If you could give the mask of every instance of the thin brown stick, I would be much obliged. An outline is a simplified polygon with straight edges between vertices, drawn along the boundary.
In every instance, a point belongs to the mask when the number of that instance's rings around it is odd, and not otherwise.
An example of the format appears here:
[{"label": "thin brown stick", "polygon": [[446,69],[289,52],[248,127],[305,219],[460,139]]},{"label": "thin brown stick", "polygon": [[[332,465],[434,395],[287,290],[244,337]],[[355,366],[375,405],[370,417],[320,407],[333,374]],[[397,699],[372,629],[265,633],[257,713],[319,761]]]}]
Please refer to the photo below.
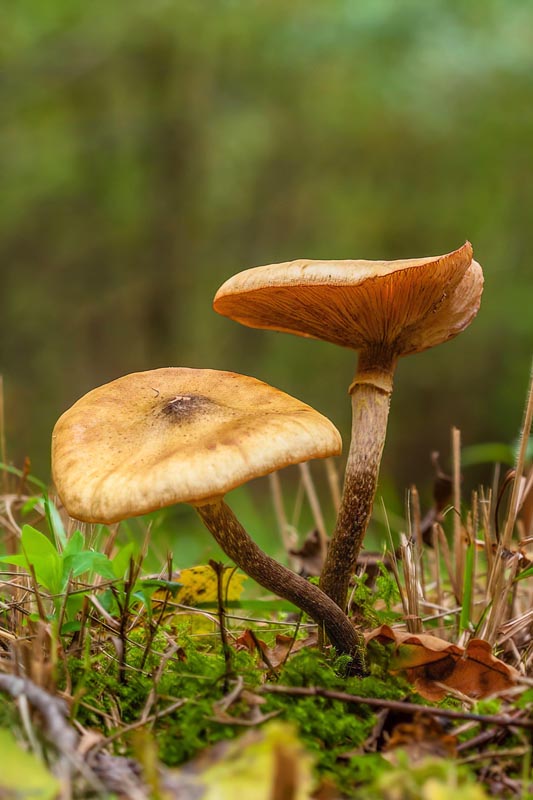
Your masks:
[{"label": "thin brown stick", "polygon": [[412,536],[408,538],[402,533],[399,551],[401,556],[405,587],[404,591],[405,597],[404,609],[407,604],[407,613],[405,617],[408,631],[412,633],[422,633],[423,629],[420,612],[419,603],[419,578],[417,564],[416,544],[414,542]]},{"label": "thin brown stick", "polygon": [[[169,602],[170,592],[166,591],[163,598],[156,621],[154,623],[152,616],[148,614],[148,631],[146,643],[140,663],[140,670],[144,669],[145,664],[152,647],[155,636],[162,622],[167,611],[167,607]],[[172,553],[167,553],[167,580],[172,582]]]},{"label": "thin brown stick", "polygon": [[309,697],[316,696],[348,703],[388,709],[395,711],[413,714],[420,712],[451,719],[476,721],[482,724],[491,724],[503,727],[519,727],[533,730],[533,720],[510,715],[496,715],[478,714],[471,712],[456,711],[446,708],[428,706],[402,701],[396,701],[379,698],[367,697],[326,689],[318,686],[308,687],[296,687],[277,685],[266,685],[257,690],[262,693],[284,695],[298,697]]},{"label": "thin brown stick", "polygon": [[515,468],[515,474],[508,514],[501,543],[502,548],[509,548],[511,542],[513,530],[517,515],[520,496],[521,480],[523,474],[526,457],[526,452],[530,433],[533,422],[533,364],[532,362],[528,393],[522,428],[519,450],[517,457]]},{"label": "thin brown stick", "polygon": [[154,713],[144,719],[140,719],[130,724],[123,726],[107,737],[96,743],[91,749],[91,754],[106,748],[112,742],[120,738],[125,734],[149,724],[170,714],[182,707],[188,702],[188,698],[183,698],[177,700],[164,709]]},{"label": "thin brown stick", "polygon": [[458,600],[462,602],[463,584],[464,560],[464,546],[462,533],[461,514],[461,479],[460,460],[461,434],[458,428],[452,427],[452,450],[453,472],[453,501],[454,509],[453,526],[456,588],[459,595]]},{"label": "thin brown stick", "polygon": [[329,488],[335,512],[338,513],[341,502],[341,491],[340,480],[335,460],[331,457],[327,457],[324,461]]},{"label": "thin brown stick", "polygon": [[479,494],[479,514],[484,532],[484,551],[487,564],[487,569],[489,574],[491,573],[493,560],[492,539],[491,513],[492,501],[492,491],[490,487],[486,493],[484,487],[480,487]]},{"label": "thin brown stick", "polygon": [[232,651],[229,645],[227,636],[225,614],[223,590],[223,578],[225,569],[224,565],[220,562],[210,559],[209,564],[215,573],[217,584],[217,610],[219,621],[219,629],[225,665],[225,669],[223,683],[223,690],[225,694],[228,692],[230,678],[234,675],[232,659]]},{"label": "thin brown stick", "polygon": [[315,488],[310,469],[309,464],[305,462],[298,465],[301,473],[303,484],[309,503],[313,517],[314,523],[319,535],[322,558],[325,559],[329,539],[325,523],[317,493]]},{"label": "thin brown stick", "polygon": [[289,524],[285,510],[281,483],[278,472],[274,472],[269,475],[269,480],[274,509],[280,535],[285,551],[287,554],[289,566],[294,569],[297,567],[297,558],[290,555],[292,549],[297,546],[297,538],[291,525]]},{"label": "thin brown stick", "polygon": [[248,632],[257,650],[272,676],[278,678],[278,672],[276,668],[272,663],[270,659],[266,648],[264,645],[259,639],[257,635],[253,629],[249,629]]},{"label": "thin brown stick", "polygon": [[[7,463],[5,424],[4,395],[3,375],[0,373],[0,460],[3,464]],[[7,470],[3,470],[2,477],[2,485],[4,494],[7,494],[9,489],[9,482]]]},{"label": "thin brown stick", "polygon": [[411,528],[411,534],[415,543],[415,555],[418,577],[420,584],[422,598],[426,598],[425,571],[423,567],[424,543],[422,536],[421,523],[421,511],[419,494],[416,486],[412,485],[409,492],[410,500],[411,517],[409,521]]},{"label": "thin brown stick", "polygon": [[[433,578],[435,585],[436,604],[441,607],[443,606],[443,597],[440,570],[440,554],[439,531],[436,523],[434,523],[432,527],[432,534],[434,555],[433,564]],[[438,635],[443,639],[444,627],[442,618],[439,618],[437,625],[438,627]]]}]

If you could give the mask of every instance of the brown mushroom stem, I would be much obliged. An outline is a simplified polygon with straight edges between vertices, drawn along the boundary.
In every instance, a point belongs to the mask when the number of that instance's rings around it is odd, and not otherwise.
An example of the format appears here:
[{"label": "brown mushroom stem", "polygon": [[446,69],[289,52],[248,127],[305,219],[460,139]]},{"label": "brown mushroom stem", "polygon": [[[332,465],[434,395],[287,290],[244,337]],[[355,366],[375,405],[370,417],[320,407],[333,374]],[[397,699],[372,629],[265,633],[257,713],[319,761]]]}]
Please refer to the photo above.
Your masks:
[{"label": "brown mushroom stem", "polygon": [[361,675],[364,671],[364,641],[353,625],[335,603],[317,587],[268,556],[254,543],[232,511],[224,502],[221,500],[197,507],[197,511],[206,526],[226,555],[248,575],[265,588],[279,596],[287,599],[310,616],[325,632],[331,642],[339,653],[352,655],[352,671]]},{"label": "brown mushroom stem", "polygon": [[361,354],[359,361],[359,367],[350,389],[352,400],[352,436],[346,467],[342,500],[321,576],[320,587],[343,611],[346,607],[349,583],[356,567],[357,560],[371,516],[386,433],[395,364],[395,357],[375,359],[373,366],[369,354]]}]

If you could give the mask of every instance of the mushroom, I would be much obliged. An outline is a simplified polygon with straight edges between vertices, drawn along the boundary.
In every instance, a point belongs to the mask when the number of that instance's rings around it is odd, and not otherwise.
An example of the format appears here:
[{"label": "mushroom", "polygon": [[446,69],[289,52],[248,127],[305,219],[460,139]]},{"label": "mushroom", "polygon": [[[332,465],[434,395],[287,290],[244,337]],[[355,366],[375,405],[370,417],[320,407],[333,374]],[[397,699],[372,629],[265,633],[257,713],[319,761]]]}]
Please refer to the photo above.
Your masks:
[{"label": "mushroom", "polygon": [[448,340],[466,328],[478,311],[483,284],[482,268],[474,261],[471,244],[467,242],[461,248],[442,256],[392,261],[347,260],[341,261],[300,260],[250,269],[233,276],[222,285],[214,298],[214,310],[250,327],[276,330],[328,341],[359,351],[358,369],[349,390],[352,401],[352,439],[347,461],[342,500],[321,578],[321,587],[341,608],[345,608],[348,588],[371,514],[384,442],[395,368],[399,357],[418,352]]},{"label": "mushroom", "polygon": [[69,514],[78,520],[108,524],[180,502],[192,504],[221,548],[241,569],[268,590],[294,603],[324,628],[332,643],[340,652],[353,654],[355,671],[361,666],[361,637],[336,604],[317,587],[264,553],[252,540],[223,499],[224,494],[251,479],[299,462],[340,453],[342,442],[335,425],[311,407],[257,379],[229,372],[182,368],[166,368],[127,375],[88,392],[59,418],[52,435],[52,472],[58,494]]}]

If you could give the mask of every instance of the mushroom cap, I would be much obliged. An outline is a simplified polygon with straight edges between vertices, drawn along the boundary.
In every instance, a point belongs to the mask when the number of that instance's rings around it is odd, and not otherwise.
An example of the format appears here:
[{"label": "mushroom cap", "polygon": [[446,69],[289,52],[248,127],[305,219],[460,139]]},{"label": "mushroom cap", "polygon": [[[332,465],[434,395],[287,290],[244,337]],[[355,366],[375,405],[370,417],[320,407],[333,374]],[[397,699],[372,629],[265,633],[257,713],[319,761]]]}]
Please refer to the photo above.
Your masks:
[{"label": "mushroom cap", "polygon": [[109,523],[148,512],[179,502],[201,505],[254,478],[309,459],[339,454],[342,446],[340,434],[329,420],[306,404],[254,378],[224,371],[181,368],[163,368],[127,375],[90,391],[62,415],[55,426],[52,437],[52,472],[59,496],[71,516],[83,521]]},{"label": "mushroom cap", "polygon": [[478,310],[483,286],[483,275],[480,265],[473,260],[472,246],[467,241],[461,248],[442,256],[390,261],[348,260],[338,261],[299,260],[249,269],[235,275],[225,282],[216,293],[213,304],[215,311],[250,327],[276,330],[324,340],[358,350],[384,347],[396,355],[418,352],[450,339],[468,326]]}]

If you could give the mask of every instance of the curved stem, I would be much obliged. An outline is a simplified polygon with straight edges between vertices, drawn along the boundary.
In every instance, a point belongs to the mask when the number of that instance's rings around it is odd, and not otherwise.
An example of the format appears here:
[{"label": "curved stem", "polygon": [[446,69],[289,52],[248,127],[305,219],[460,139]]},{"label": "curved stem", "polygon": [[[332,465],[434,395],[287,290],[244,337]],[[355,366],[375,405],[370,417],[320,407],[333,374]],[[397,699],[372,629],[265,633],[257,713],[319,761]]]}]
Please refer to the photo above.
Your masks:
[{"label": "curved stem", "polygon": [[343,611],[346,606],[349,583],[356,567],[357,560],[371,515],[376,490],[381,458],[385,440],[395,362],[395,357],[365,353],[360,356],[358,370],[350,389],[352,397],[352,438],[346,466],[343,495],[335,527],[329,546],[319,586]]},{"label": "curved stem", "polygon": [[204,523],[226,555],[248,575],[268,590],[290,601],[305,612],[324,629],[328,637],[340,654],[351,654],[353,671],[362,674],[364,670],[364,647],[363,638],[336,604],[317,587],[268,556],[257,546],[247,533],[230,508],[221,500],[196,508]]}]

